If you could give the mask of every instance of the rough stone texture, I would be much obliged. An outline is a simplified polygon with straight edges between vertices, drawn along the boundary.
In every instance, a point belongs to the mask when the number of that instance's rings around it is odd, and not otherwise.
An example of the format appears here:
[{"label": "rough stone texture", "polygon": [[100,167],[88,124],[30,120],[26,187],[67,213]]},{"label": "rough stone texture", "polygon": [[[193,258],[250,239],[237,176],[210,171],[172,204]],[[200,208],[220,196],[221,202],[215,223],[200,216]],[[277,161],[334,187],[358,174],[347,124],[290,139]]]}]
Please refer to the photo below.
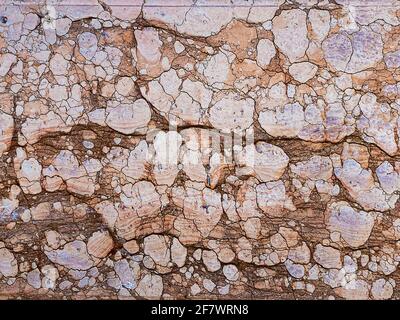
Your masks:
[{"label": "rough stone texture", "polygon": [[400,225],[400,70],[400,4],[389,0],[358,1],[212,0],[197,1],[171,0],[172,4],[156,0],[98,0],[30,2],[1,0],[0,5],[0,299],[184,299],[399,299]]}]

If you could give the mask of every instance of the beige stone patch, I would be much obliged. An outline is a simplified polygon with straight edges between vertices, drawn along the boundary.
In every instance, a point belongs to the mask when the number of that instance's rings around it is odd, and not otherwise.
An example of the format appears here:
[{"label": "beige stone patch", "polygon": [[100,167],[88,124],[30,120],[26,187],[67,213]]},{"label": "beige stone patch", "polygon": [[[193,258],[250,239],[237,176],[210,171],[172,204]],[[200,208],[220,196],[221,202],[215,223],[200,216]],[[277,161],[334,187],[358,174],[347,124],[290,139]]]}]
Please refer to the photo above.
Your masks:
[{"label": "beige stone patch", "polygon": [[185,219],[192,220],[195,226],[203,237],[207,237],[219,222],[223,212],[221,201],[221,195],[217,192],[208,188],[205,188],[201,191],[191,188],[187,188],[185,194],[173,196],[173,200],[179,207],[183,208]]},{"label": "beige stone patch", "polygon": [[371,212],[359,211],[351,207],[348,203],[343,201],[339,202],[336,202],[329,205],[325,215],[328,230],[332,232],[339,232],[344,241],[349,245],[354,248],[360,247],[368,240],[375,222],[375,213]]},{"label": "beige stone patch", "polygon": [[97,258],[104,258],[110,253],[114,246],[114,244],[113,240],[108,231],[102,232],[103,231],[98,231],[94,233],[93,233],[91,237],[89,239],[87,245],[87,249],[89,254]]},{"label": "beige stone patch", "polygon": [[250,99],[242,99],[232,94],[231,93],[214,104],[210,109],[210,121],[213,126],[219,130],[228,132],[235,131],[241,131],[247,129],[253,123],[254,101]]},{"label": "beige stone patch", "polygon": [[335,293],[339,295],[340,297],[351,300],[364,300],[368,299],[369,295],[369,285],[366,281],[358,279],[356,280],[352,280],[344,286],[339,288],[335,289]]},{"label": "beige stone patch", "polygon": [[144,253],[150,256],[156,264],[163,266],[167,266],[171,258],[171,254],[168,242],[169,239],[163,236],[159,235],[151,235],[144,238]]},{"label": "beige stone patch", "polygon": [[[277,180],[282,176],[289,162],[289,158],[281,148],[262,141],[257,143],[256,145],[249,145],[245,147],[243,151],[238,157],[238,163],[245,165],[243,172],[253,172],[256,177],[261,181],[265,182]],[[241,173],[241,168],[237,170]]]},{"label": "beige stone patch", "polygon": [[69,269],[86,270],[92,267],[94,263],[87,251],[86,244],[82,241],[77,240],[68,243],[61,249],[50,251],[45,251],[46,256],[54,263],[61,265]]},{"label": "beige stone patch", "polygon": [[107,125],[121,133],[128,134],[132,134],[138,129],[143,128],[147,125],[150,120],[151,116],[151,112],[149,107],[146,101],[142,99],[140,99],[131,104],[125,103],[113,108],[107,108],[108,115],[106,119]]},{"label": "beige stone patch", "polygon": [[357,161],[363,168],[368,168],[369,160],[370,155],[367,147],[359,144],[349,143],[344,143],[343,148],[343,150],[341,156],[342,161],[348,160],[349,159],[353,159]]},{"label": "beige stone patch", "polygon": [[159,36],[157,29],[149,27],[142,30],[135,30],[134,34],[138,45],[136,49],[137,61],[137,66],[140,71],[145,74],[152,75],[160,74],[161,68],[160,62],[161,58],[161,51],[162,43]]},{"label": "beige stone patch", "polygon": [[0,273],[5,277],[15,277],[18,273],[18,263],[14,256],[12,252],[11,252],[6,248],[1,248],[0,251]]},{"label": "beige stone patch", "polygon": [[323,267],[328,269],[331,268],[340,269],[342,266],[341,255],[339,250],[335,249],[332,247],[326,246],[319,244],[317,244],[313,255],[314,260]]},{"label": "beige stone patch", "polygon": [[282,181],[278,181],[276,182],[271,182],[265,183],[258,185],[256,189],[257,193],[257,203],[260,209],[264,212],[268,214],[273,216],[278,215],[279,217],[281,211],[284,209],[292,211],[296,209],[290,197],[286,195],[285,187]]},{"label": "beige stone patch", "polygon": [[377,102],[377,97],[371,93],[367,93],[361,97],[359,105],[362,114],[357,123],[357,127],[361,132],[364,140],[370,143],[374,143],[377,145],[390,155],[394,155],[398,149],[398,145],[396,144],[395,135],[397,115],[388,104],[381,104]]},{"label": "beige stone patch", "polygon": [[59,115],[52,111],[49,112],[36,118],[27,118],[25,122],[22,125],[21,132],[24,138],[23,140],[20,135],[18,140],[20,144],[25,141],[31,144],[36,143],[39,139],[47,134],[51,133],[62,132],[68,132],[71,130],[71,126],[66,124]]},{"label": "beige stone patch", "polygon": [[284,105],[279,107],[274,110],[266,110],[261,112],[258,119],[262,127],[266,132],[274,137],[287,137],[291,138],[297,136],[305,125],[304,114],[303,106],[296,102],[297,103]]},{"label": "beige stone patch", "polygon": [[330,19],[331,21],[330,13],[324,10],[312,9],[311,9],[308,14],[308,18],[311,24],[312,31],[311,35],[310,35],[313,40],[320,42],[328,35],[330,28]]},{"label": "beige stone patch", "polygon": [[317,66],[311,63],[307,62],[299,62],[301,63],[296,63],[291,65],[289,68],[289,72],[295,80],[304,83],[311,79],[316,75],[318,68]]},{"label": "beige stone patch", "polygon": [[161,297],[163,290],[163,281],[161,276],[152,274],[146,274],[139,282],[136,291],[141,297],[149,299],[158,299]]},{"label": "beige stone patch", "polygon": [[393,201],[397,202],[397,197],[392,198],[383,191],[378,184],[375,183],[371,169],[363,169],[357,161],[350,159],[344,161],[342,167],[338,167],[334,169],[335,176],[340,180],[349,193],[355,200],[358,203],[366,210],[371,210],[384,211],[394,206]]},{"label": "beige stone patch", "polygon": [[152,230],[140,230],[142,224],[150,223],[157,215],[161,207],[160,197],[153,184],[147,181],[140,181],[134,184],[128,184],[123,187],[123,193],[120,195],[124,205],[121,205],[117,208],[118,216],[115,222],[115,228],[118,235],[123,238],[130,240],[134,238],[142,232],[148,232]]},{"label": "beige stone patch", "polygon": [[17,57],[14,55],[10,53],[5,53],[0,56],[0,76],[2,77],[6,76],[12,65],[17,62]]},{"label": "beige stone patch", "polygon": [[284,54],[288,57],[291,62],[295,62],[304,56],[306,50],[309,42],[307,38],[306,15],[302,10],[296,9],[292,10],[285,10],[273,19],[272,31],[275,37],[275,43]]},{"label": "beige stone patch", "polygon": [[257,45],[257,63],[260,67],[265,68],[269,65],[272,59],[276,54],[276,51],[274,43],[270,40],[268,39],[260,39]]}]

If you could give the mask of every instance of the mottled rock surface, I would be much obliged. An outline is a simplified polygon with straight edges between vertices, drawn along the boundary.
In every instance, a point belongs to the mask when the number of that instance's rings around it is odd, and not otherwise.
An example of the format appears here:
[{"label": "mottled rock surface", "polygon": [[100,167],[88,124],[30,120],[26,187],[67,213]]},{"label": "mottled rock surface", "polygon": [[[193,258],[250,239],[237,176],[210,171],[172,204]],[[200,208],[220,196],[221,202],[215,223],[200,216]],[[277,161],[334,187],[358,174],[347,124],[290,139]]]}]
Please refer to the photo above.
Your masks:
[{"label": "mottled rock surface", "polygon": [[222,299],[400,299],[400,201],[400,4],[392,0],[350,1],[251,0],[181,1],[126,0],[36,1],[5,1],[0,2],[0,299]]}]

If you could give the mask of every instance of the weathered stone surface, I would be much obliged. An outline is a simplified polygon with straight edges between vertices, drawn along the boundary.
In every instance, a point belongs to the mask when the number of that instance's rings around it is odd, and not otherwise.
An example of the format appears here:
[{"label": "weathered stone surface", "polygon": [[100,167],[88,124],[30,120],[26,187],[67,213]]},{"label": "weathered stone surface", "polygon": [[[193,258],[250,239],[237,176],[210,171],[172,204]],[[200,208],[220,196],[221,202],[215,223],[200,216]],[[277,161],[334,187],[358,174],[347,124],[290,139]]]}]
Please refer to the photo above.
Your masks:
[{"label": "weathered stone surface", "polygon": [[342,266],[340,251],[331,247],[320,245],[322,244],[318,244],[315,248],[314,254],[313,256],[315,261],[323,267],[329,269],[331,268],[340,269]]},{"label": "weathered stone surface", "polygon": [[126,134],[133,134],[137,129],[144,128],[148,123],[150,119],[151,115],[150,110],[146,101],[142,99],[138,99],[132,104],[122,104],[114,108],[107,109],[108,113],[107,117],[106,122],[110,127],[119,132]]},{"label": "weathered stone surface", "polygon": [[289,58],[290,62],[295,62],[301,59],[304,55],[308,45],[306,19],[306,15],[304,11],[297,9],[293,10],[288,10],[282,11],[280,15],[275,17],[273,21],[272,31],[275,37],[275,43],[284,54]]},{"label": "weathered stone surface", "polygon": [[0,299],[294,299],[399,299],[400,225],[400,106],[400,4],[390,0],[351,1],[283,0],[176,0],[169,2],[158,0],[65,0],[61,1],[3,1],[0,7]]},{"label": "weathered stone surface", "polygon": [[46,251],[45,252],[48,258],[53,262],[60,265],[64,266],[69,269],[83,270],[87,270],[93,266],[93,262],[88,254],[86,244],[82,241],[76,240],[66,244],[62,249]]},{"label": "weathered stone surface", "polygon": [[363,169],[357,161],[351,159],[343,161],[343,166],[335,168],[335,174],[349,193],[352,198],[366,210],[373,210],[382,211],[389,210],[394,205],[393,201],[396,202],[397,198],[393,198],[389,195],[385,193],[383,189],[375,182],[371,169]]},{"label": "weathered stone surface", "polygon": [[274,43],[271,40],[267,39],[262,39],[258,42],[257,47],[257,63],[260,67],[265,68],[269,65],[272,59],[276,54],[276,51]]},{"label": "weathered stone surface", "polygon": [[213,105],[210,109],[210,121],[213,126],[218,129],[222,131],[227,131],[229,132],[239,130],[237,131],[241,131],[247,129],[253,123],[253,119],[254,101],[250,99],[241,99],[232,95],[228,95],[230,96],[224,97]]},{"label": "weathered stone surface", "polygon": [[372,212],[359,211],[354,209],[345,202],[337,202],[329,205],[326,213],[327,227],[331,232],[339,232],[344,241],[353,248],[361,247],[368,239],[371,233],[375,220],[374,213]]},{"label": "weathered stone surface", "polygon": [[267,110],[260,113],[259,121],[264,130],[269,134],[274,137],[285,137],[292,138],[298,135],[305,124],[304,113],[303,107],[297,102],[293,104],[287,104],[278,108],[274,110]]},{"label": "weathered stone surface", "polygon": [[289,73],[292,75],[294,79],[302,83],[304,83],[311,79],[316,75],[318,67],[315,65],[311,63],[307,62],[299,62],[301,63],[296,63],[291,65],[289,68]]},{"label": "weathered stone surface", "polygon": [[0,251],[0,273],[5,277],[15,277],[18,273],[18,264],[12,252],[5,248],[1,248]]},{"label": "weathered stone surface", "polygon": [[89,254],[97,258],[103,258],[107,256],[113,248],[114,246],[113,240],[111,236],[110,236],[108,232],[103,232],[99,231],[94,233],[93,233],[91,237],[89,239],[87,245],[87,249]]},{"label": "weathered stone surface", "polygon": [[260,181],[271,181],[278,180],[283,174],[289,162],[289,158],[281,148],[267,143],[262,140],[255,145],[252,144],[245,147],[243,151],[238,158],[238,162],[245,164],[244,172],[248,171],[253,173]]},{"label": "weathered stone surface", "polygon": [[158,275],[147,274],[140,280],[136,289],[136,291],[141,297],[149,299],[159,299],[161,296],[163,292],[163,284],[162,277]]},{"label": "weathered stone surface", "polygon": [[14,120],[12,116],[8,114],[1,111],[0,112],[0,155],[1,155],[6,151],[8,150],[11,144],[12,136],[13,136],[14,124]]}]

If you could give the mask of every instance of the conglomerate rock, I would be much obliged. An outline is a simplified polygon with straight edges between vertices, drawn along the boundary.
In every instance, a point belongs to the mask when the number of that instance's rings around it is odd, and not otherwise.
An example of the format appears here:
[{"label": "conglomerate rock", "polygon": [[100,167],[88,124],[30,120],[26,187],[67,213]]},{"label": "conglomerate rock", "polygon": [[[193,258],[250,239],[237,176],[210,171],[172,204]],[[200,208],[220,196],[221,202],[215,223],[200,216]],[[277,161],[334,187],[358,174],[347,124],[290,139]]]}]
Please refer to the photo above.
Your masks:
[{"label": "conglomerate rock", "polygon": [[302,299],[399,299],[400,219],[400,4],[393,0],[355,1],[295,0],[164,0],[46,0],[22,1],[0,0],[0,299],[102,299],[169,298]]}]

